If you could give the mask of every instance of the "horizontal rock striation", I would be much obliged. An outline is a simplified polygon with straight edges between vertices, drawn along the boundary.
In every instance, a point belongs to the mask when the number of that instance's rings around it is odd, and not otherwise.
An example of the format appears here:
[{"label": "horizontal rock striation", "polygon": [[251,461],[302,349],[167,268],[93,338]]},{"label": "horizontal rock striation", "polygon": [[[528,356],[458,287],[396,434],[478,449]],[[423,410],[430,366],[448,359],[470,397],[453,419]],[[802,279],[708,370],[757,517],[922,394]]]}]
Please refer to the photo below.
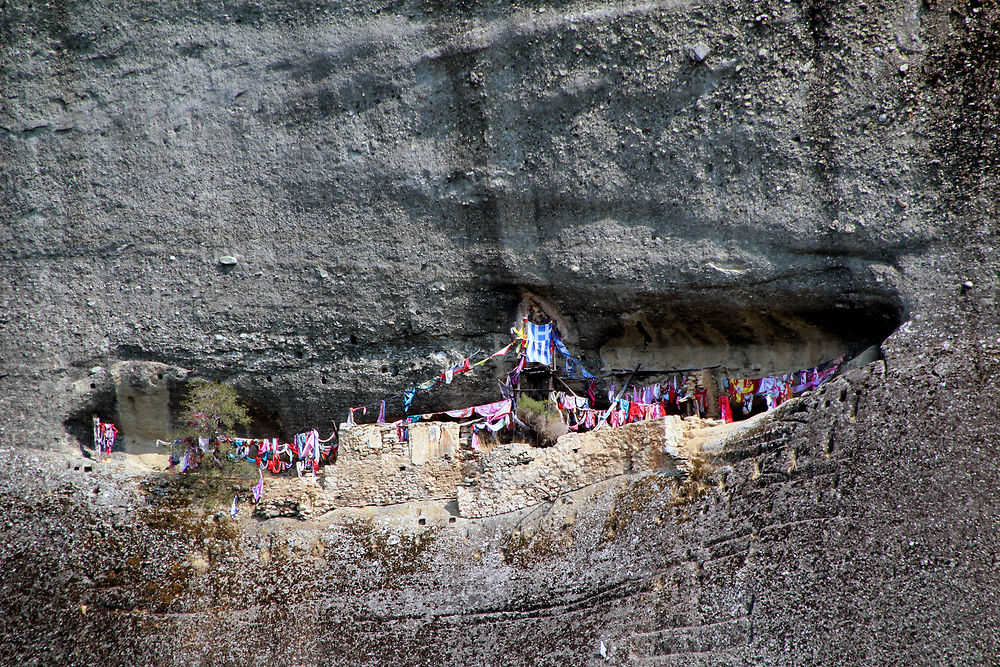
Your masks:
[{"label": "horizontal rock striation", "polygon": [[[0,503],[6,520],[0,535],[0,664],[505,664],[987,664],[997,662],[998,440],[1000,329],[997,238],[1000,17],[994,3],[913,0],[617,3],[369,2],[118,3],[6,2],[0,12]],[[719,364],[737,373],[776,370],[879,344],[882,359],[856,369],[728,440],[698,487],[638,472],[498,517],[469,520],[427,498],[397,507],[340,508],[318,517],[255,519],[173,505],[116,464],[74,465],[92,409],[151,436],[190,376],[236,384],[267,436],[333,425],[355,406],[415,385],[476,350],[499,350],[521,301],[529,293],[544,299],[588,369]],[[470,374],[413,402],[418,413],[494,399],[494,372]]]},{"label": "horizontal rock striation", "polygon": [[[947,42],[952,21],[968,32],[985,17],[970,12],[971,29],[942,9],[881,2],[861,9],[810,3],[686,3],[455,8],[416,3],[381,12],[363,3],[346,9],[327,4],[176,5],[122,12],[100,1],[61,10],[15,2],[4,15],[1,214],[4,406],[18,444],[75,449],[62,424],[72,409],[70,388],[90,367],[126,360],[156,361],[236,384],[285,433],[343,419],[345,407],[399,392],[474,351],[504,345],[513,309],[525,292],[543,295],[564,324],[566,338],[595,369],[646,361],[646,368],[723,364],[737,371],[792,370],[883,339],[918,306],[927,283],[920,258],[941,256],[957,226],[946,200],[952,151],[940,143],[954,133],[938,115],[947,95],[977,96],[953,81],[969,72]],[[421,412],[495,393],[488,377],[419,398]],[[711,49],[700,63],[688,57],[696,43]]]}]

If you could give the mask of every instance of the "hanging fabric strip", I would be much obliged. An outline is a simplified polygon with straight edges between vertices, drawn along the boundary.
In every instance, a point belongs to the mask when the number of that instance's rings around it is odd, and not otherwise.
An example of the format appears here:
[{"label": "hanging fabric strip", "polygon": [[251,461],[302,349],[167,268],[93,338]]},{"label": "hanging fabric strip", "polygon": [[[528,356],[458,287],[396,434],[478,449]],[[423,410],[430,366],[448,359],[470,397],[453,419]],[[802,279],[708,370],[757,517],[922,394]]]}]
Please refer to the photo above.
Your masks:
[{"label": "hanging fabric strip", "polygon": [[570,354],[568,349],[563,341],[559,335],[553,335],[553,341],[555,349],[565,357],[569,359],[570,358]]},{"label": "hanging fabric strip", "polygon": [[518,364],[511,372],[509,376],[511,385],[517,385],[518,383],[520,374],[524,368],[526,363],[526,357],[521,357],[521,358]]},{"label": "hanging fabric strip", "polygon": [[510,330],[511,334],[516,338],[516,342],[526,342],[527,340],[526,328],[527,322],[527,317],[525,317],[522,323],[521,328],[516,328],[512,327]]},{"label": "hanging fabric strip", "polygon": [[303,458],[309,457],[311,453],[311,449],[307,451],[306,433],[303,433],[293,435],[293,443],[296,453],[300,453]]},{"label": "hanging fabric strip", "polygon": [[513,398],[513,389],[510,384],[508,380],[497,380],[501,396],[504,399],[508,399]]},{"label": "hanging fabric strip", "polygon": [[485,427],[494,432],[495,432],[509,425],[511,421],[511,413],[506,413],[493,420],[487,420]]},{"label": "hanging fabric strip", "polygon": [[505,356],[513,346],[515,344],[512,342],[500,350],[491,355],[488,359],[503,356]]},{"label": "hanging fabric strip", "polygon": [[[395,396],[402,396],[404,404],[404,411],[408,411],[417,390],[428,390],[439,384],[450,384],[455,375],[468,372],[477,366],[484,364],[491,359],[504,356],[518,343],[516,341],[508,344],[499,350],[477,362],[473,363],[472,358],[483,353],[481,350],[465,358],[458,364],[442,372],[436,377],[428,380]],[[356,425],[351,414],[346,423],[350,425]],[[352,409],[355,410],[361,409],[365,415],[368,405]]]},{"label": "hanging fabric strip", "polygon": [[318,464],[321,454],[321,449],[319,445],[319,434],[317,430],[313,429],[306,433],[306,445],[311,448],[313,461],[314,461],[314,467]]},{"label": "hanging fabric strip", "polygon": [[255,503],[259,503],[262,497],[264,488],[264,482],[262,474],[258,469],[259,475],[259,479],[258,483],[254,486],[252,490]]},{"label": "hanging fabric strip", "polygon": [[349,408],[350,413],[348,419],[347,424],[351,426],[355,426],[356,422],[354,417],[354,413],[359,410],[365,415],[367,414],[367,406],[363,406],[359,407]]},{"label": "hanging fabric strip", "polygon": [[500,415],[509,414],[512,410],[513,402],[509,399],[492,403],[476,406],[474,410],[476,414],[489,418],[495,417]]},{"label": "hanging fabric strip", "polygon": [[411,404],[417,392],[417,388],[412,388],[405,391],[403,395],[403,402],[404,412],[408,411]]}]

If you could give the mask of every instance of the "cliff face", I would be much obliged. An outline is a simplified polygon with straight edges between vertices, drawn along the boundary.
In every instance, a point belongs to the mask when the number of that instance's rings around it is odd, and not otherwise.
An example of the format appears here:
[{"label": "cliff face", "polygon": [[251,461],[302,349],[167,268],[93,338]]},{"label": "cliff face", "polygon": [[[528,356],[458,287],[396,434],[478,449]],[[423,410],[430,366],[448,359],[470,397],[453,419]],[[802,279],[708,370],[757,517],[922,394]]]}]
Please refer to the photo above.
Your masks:
[{"label": "cliff face", "polygon": [[[563,493],[525,509],[475,518],[463,516],[460,502],[429,500],[385,506],[343,507],[305,519],[231,520],[224,510],[214,515],[175,504],[160,484],[127,477],[114,463],[74,472],[48,454],[19,449],[0,451],[0,503],[9,520],[0,549],[2,563],[0,659],[4,664],[276,664],[401,665],[760,664],[983,664],[1000,655],[994,615],[1000,583],[995,565],[1000,497],[991,481],[1000,471],[994,455],[996,422],[971,425],[961,414],[999,396],[993,387],[980,393],[973,364],[952,349],[924,362],[911,363],[913,348],[890,344],[885,362],[851,372],[807,398],[796,399],[726,445],[710,473],[682,483],[654,472],[620,475]],[[295,492],[304,506],[317,494],[306,486]],[[270,507],[279,497],[270,479],[265,496]],[[962,349],[961,332],[949,332],[949,340]]]},{"label": "cliff face", "polygon": [[[3,27],[3,208],[4,402],[19,444],[75,448],[62,422],[97,406],[114,411],[115,394],[83,396],[67,390],[92,367],[122,360],[153,360],[233,382],[287,431],[343,418],[344,407],[400,390],[440,370],[441,360],[504,344],[514,308],[524,293],[537,293],[559,316],[568,339],[596,367],[725,365],[741,371],[792,370],[884,338],[944,279],[953,290],[961,262],[929,262],[974,240],[951,196],[974,197],[980,184],[975,151],[987,150],[988,49],[961,41],[986,24],[984,13],[911,3],[872,3],[863,8],[816,2],[524,6],[405,4],[397,6],[272,3],[117,6],[97,2],[47,5],[7,3]],[[459,395],[439,392],[421,409],[451,404]],[[491,381],[474,388],[485,399]]]},{"label": "cliff face", "polygon": [[[998,498],[996,493],[997,263],[994,250],[998,164],[997,8],[982,2],[711,2],[697,3],[200,3],[6,2],[0,14],[0,438],[8,446],[2,500],[12,520],[0,550],[4,560],[4,660],[169,663],[275,662],[581,664],[604,637],[616,662],[988,662],[998,654],[995,626]],[[45,473],[53,456],[24,452],[25,447],[77,452],[93,410],[129,419],[167,413],[189,371],[234,383],[254,406],[258,422],[287,433],[344,418],[344,409],[409,387],[476,349],[497,350],[525,293],[544,300],[591,367],[723,365],[737,371],[786,370],[884,340],[885,359],[823,391],[804,413],[782,416],[779,438],[733,445],[713,492],[676,511],[654,490],[611,540],[604,522],[625,490],[610,487],[581,498],[576,522],[543,545],[517,542],[513,522],[480,522],[461,532],[385,545],[378,528],[311,527],[301,546],[292,526],[264,524],[259,533],[230,533],[214,524],[172,528],[114,475],[92,488],[83,472]],[[419,411],[493,396],[492,379],[485,376],[417,398]],[[292,566],[239,569],[229,551]],[[101,489],[110,490],[120,510],[102,509]],[[518,544],[540,558],[517,558]]]}]

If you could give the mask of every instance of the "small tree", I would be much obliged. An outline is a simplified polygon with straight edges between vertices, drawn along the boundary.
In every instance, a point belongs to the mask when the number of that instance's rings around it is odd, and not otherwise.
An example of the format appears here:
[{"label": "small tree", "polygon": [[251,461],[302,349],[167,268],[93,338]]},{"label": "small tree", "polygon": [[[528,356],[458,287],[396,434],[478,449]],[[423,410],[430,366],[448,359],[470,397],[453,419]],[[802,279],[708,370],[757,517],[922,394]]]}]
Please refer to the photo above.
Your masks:
[{"label": "small tree", "polygon": [[248,427],[251,421],[247,408],[239,402],[238,395],[233,387],[219,383],[200,380],[194,382],[183,402],[179,418],[181,424],[179,435],[183,437],[214,437],[231,433],[237,427]]},{"label": "small tree", "polygon": [[258,468],[254,463],[220,450],[218,440],[209,450],[203,450],[196,444],[185,440],[189,438],[209,438],[232,434],[237,427],[248,427],[251,421],[248,409],[240,403],[235,388],[220,383],[198,380],[191,384],[182,403],[178,419],[180,425],[175,435],[175,443],[172,448],[175,457],[185,456],[186,465],[182,471],[195,473],[172,476],[167,483],[172,490],[171,502],[212,507],[230,502],[234,493],[245,493],[249,491],[251,481],[258,477]]}]

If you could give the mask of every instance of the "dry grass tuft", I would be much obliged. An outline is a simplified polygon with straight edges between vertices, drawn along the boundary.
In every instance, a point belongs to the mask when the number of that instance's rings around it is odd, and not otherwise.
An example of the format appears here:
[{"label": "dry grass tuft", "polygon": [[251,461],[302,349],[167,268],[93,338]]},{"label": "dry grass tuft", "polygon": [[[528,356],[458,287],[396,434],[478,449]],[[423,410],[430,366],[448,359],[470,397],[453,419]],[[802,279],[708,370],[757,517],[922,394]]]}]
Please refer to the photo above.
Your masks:
[{"label": "dry grass tuft", "polygon": [[[720,479],[713,482],[712,478],[715,472],[715,465],[710,459],[702,455],[695,455],[689,459],[690,468],[688,476],[682,478],[659,475],[648,475],[623,486],[616,497],[615,502],[605,522],[601,541],[605,542],[611,540],[624,531],[631,521],[657,498],[667,492],[671,495],[662,502],[666,507],[679,508],[697,501],[714,489],[721,491],[725,490],[724,480]],[[656,523],[663,521],[661,516]]]},{"label": "dry grass tuft", "polygon": [[691,466],[689,475],[683,480],[678,482],[674,496],[671,501],[672,505],[686,504],[697,500],[704,496],[712,487],[711,478],[715,470],[713,462],[708,458],[701,454],[691,457],[689,461]]},{"label": "dry grass tuft", "polygon": [[788,464],[786,469],[786,473],[790,475],[797,470],[797,449],[794,447],[790,447],[788,454]]},{"label": "dry grass tuft", "polygon": [[569,432],[568,427],[563,423],[558,408],[549,400],[539,401],[523,395],[517,402],[517,417],[533,430],[536,446],[550,446],[561,436]]},{"label": "dry grass tuft", "polygon": [[567,553],[572,543],[571,536],[548,530],[540,530],[531,536],[524,531],[516,530],[505,540],[502,550],[504,562],[520,569],[529,569],[535,564]]}]

